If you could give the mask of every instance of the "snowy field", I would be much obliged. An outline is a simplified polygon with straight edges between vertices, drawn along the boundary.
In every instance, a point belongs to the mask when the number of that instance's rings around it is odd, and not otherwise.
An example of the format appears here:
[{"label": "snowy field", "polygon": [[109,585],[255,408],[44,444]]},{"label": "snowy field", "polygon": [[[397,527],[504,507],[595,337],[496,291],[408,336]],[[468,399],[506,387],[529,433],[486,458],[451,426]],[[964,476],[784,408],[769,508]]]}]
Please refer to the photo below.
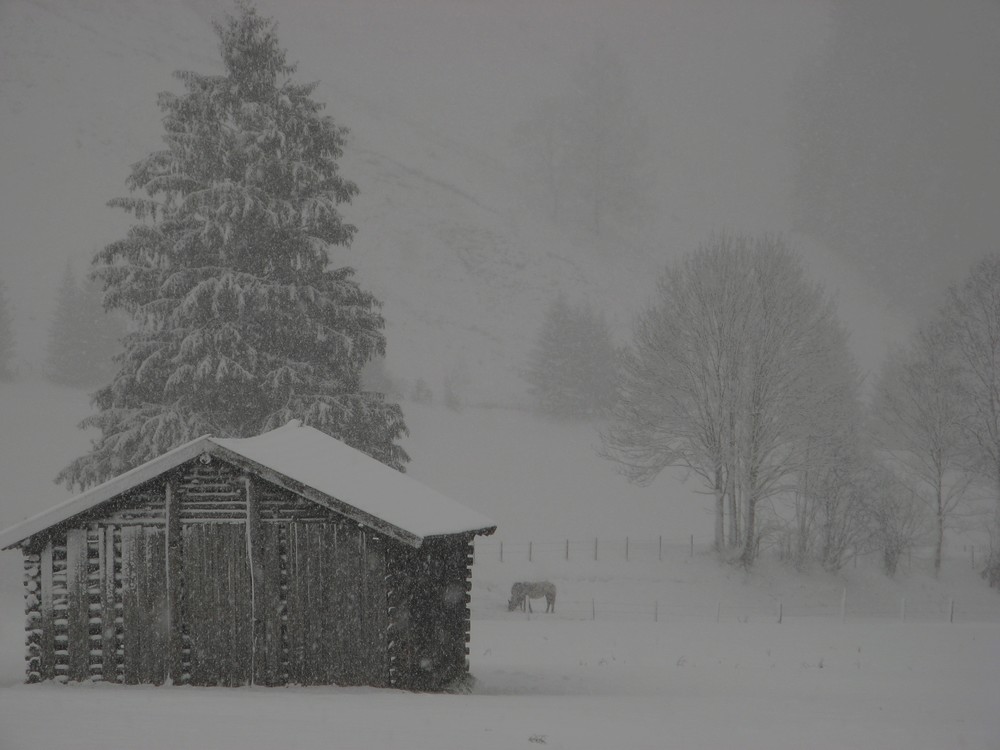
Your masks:
[{"label": "snowy field", "polygon": [[871,748],[904,750],[1000,747],[1000,715],[997,711],[1000,624],[965,624],[814,622],[745,624],[572,622],[535,615],[530,618],[474,621],[472,667],[479,681],[471,695],[425,695],[373,689],[248,689],[21,686],[0,688],[0,746],[7,750],[46,748],[247,749],[257,748],[386,748],[425,749],[546,747],[580,750],[618,748],[741,748],[767,750],[811,748]]},{"label": "snowy field", "polygon": [[[752,573],[717,563],[705,548],[711,520],[694,490],[667,478],[649,488],[632,488],[592,454],[594,435],[582,425],[552,425],[512,411],[466,409],[463,413],[405,404],[411,431],[412,475],[500,521],[499,532],[477,544],[470,662],[477,683],[471,695],[426,695],[387,690],[321,688],[239,689],[24,685],[19,552],[0,553],[0,750],[193,748],[227,750],[315,748],[616,748],[865,748],[919,750],[1000,749],[1000,596],[986,588],[973,570],[962,539],[951,540],[941,577],[930,576],[926,558],[917,554],[890,580],[867,558],[835,575],[815,570],[797,573],[767,553]],[[61,465],[86,448],[86,437],[71,427],[86,411],[85,397],[76,392],[35,384],[0,386],[0,468],[7,491],[0,504],[0,526],[7,526],[66,496],[50,480]],[[507,612],[505,604],[513,580],[553,580],[559,589],[556,614]],[[593,537],[599,536],[598,561],[593,560]]]}]

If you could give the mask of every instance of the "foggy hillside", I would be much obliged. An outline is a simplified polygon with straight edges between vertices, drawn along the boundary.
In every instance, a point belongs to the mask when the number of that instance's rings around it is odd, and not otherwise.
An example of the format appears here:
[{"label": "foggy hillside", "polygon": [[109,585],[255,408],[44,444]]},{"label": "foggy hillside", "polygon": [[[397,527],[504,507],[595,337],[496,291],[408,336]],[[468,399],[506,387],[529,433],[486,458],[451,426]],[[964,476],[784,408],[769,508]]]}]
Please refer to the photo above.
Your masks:
[{"label": "foggy hillside", "polygon": [[[403,391],[421,377],[439,397],[446,377],[459,384],[468,403],[524,403],[524,385],[518,374],[548,304],[559,290],[606,313],[615,331],[624,335],[664,261],[689,251],[715,230],[787,231],[794,158],[788,114],[790,88],[800,67],[828,37],[825,6],[762,3],[754,13],[715,14],[699,3],[681,3],[665,12],[636,3],[634,14],[614,14],[606,3],[508,3],[449,3],[347,3],[331,12],[325,3],[261,3],[277,19],[280,40],[300,66],[298,79],[320,81],[316,95],[338,123],[352,129],[342,168],[361,193],[343,214],[360,229],[351,249],[336,248],[333,264],[357,267],[361,284],[383,300],[388,329],[388,368]],[[228,5],[211,0],[173,4],[7,0],[0,9],[0,165],[2,172],[0,270],[10,289],[20,369],[38,371],[59,278],[68,257],[82,269],[98,247],[122,235],[127,216],[104,203],[124,194],[129,165],[160,145],[156,92],[179,89],[173,70],[216,71],[219,63],[210,19]],[[644,118],[649,133],[650,211],[639,221],[608,225],[598,236],[576,221],[554,221],[541,202],[518,129],[547,98],[574,89],[574,71],[598,42],[620,56],[633,93],[629,106]],[[792,237],[813,272],[836,293],[863,368],[877,368],[885,345],[905,332],[907,324],[888,314],[877,289],[840,256],[804,237]]]}]

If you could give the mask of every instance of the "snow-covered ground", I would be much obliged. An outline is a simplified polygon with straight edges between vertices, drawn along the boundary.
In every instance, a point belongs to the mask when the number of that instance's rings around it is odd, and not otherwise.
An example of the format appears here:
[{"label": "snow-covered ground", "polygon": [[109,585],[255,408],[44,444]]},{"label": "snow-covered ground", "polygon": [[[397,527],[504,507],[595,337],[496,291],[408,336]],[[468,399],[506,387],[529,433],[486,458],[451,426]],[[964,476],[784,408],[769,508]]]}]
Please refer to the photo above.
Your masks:
[{"label": "snow-covered ground", "polygon": [[472,666],[480,682],[472,695],[425,695],[383,690],[314,688],[241,689],[26,686],[0,689],[0,746],[10,750],[25,748],[143,748],[149,750],[185,748],[370,748],[424,750],[551,747],[578,750],[617,748],[743,748],[757,750],[816,748],[870,748],[907,750],[961,748],[996,749],[1000,733],[996,655],[1000,652],[1000,627],[996,624],[849,623],[721,624],[620,624],[567,621],[538,616],[474,621]]},{"label": "snow-covered ground", "polygon": [[[462,413],[405,403],[413,476],[501,522],[496,536],[479,541],[474,581],[471,668],[478,681],[471,695],[431,695],[356,688],[233,689],[23,685],[19,553],[0,553],[0,749],[60,748],[407,748],[680,748],[899,748],[904,750],[1000,747],[1000,598],[976,576],[962,539],[952,539],[940,579],[929,575],[927,560],[918,554],[891,581],[868,559],[835,575],[813,570],[800,575],[767,554],[752,574],[717,562],[706,550],[711,520],[694,488],[667,476],[647,489],[630,486],[592,452],[596,438],[586,425],[551,424],[514,411],[465,409]],[[83,393],[39,384],[0,385],[0,476],[4,476],[0,526],[9,525],[67,496],[50,478],[88,442],[72,425],[88,410]],[[508,612],[505,605],[511,582],[543,578],[556,582],[559,592],[555,614]]]}]

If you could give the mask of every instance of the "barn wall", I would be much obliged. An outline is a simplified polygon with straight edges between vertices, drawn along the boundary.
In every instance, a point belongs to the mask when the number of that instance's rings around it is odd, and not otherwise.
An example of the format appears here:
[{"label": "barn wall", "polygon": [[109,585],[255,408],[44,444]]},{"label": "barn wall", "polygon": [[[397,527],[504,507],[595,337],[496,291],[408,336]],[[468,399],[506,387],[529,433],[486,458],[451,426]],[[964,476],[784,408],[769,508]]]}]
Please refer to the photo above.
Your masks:
[{"label": "barn wall", "polygon": [[418,550],[402,549],[389,561],[388,576],[390,583],[390,657],[391,685],[415,689],[439,689],[468,673],[468,644],[470,636],[470,608],[472,548],[470,535],[428,540]]},{"label": "barn wall", "polygon": [[90,526],[68,529],[51,535],[41,543],[25,550],[26,674],[28,683],[52,678],[62,682],[88,680],[125,681],[123,589],[122,585],[121,526]]},{"label": "barn wall", "polygon": [[[433,687],[459,664],[452,649],[444,671],[437,662],[431,678],[411,670],[392,677],[390,651],[426,654],[439,624],[459,633],[454,606],[448,618],[416,603],[424,595],[440,597],[445,579],[462,579],[453,563],[431,563],[407,546],[387,538],[281,488],[247,475],[222,461],[194,462],[73,522],[37,535],[24,546],[27,680],[99,680],[129,683],[222,685],[351,684]],[[391,598],[416,608],[419,637],[393,640]],[[416,559],[425,560],[405,586],[392,589],[392,572]],[[421,569],[441,579],[434,585],[416,585]]]}]

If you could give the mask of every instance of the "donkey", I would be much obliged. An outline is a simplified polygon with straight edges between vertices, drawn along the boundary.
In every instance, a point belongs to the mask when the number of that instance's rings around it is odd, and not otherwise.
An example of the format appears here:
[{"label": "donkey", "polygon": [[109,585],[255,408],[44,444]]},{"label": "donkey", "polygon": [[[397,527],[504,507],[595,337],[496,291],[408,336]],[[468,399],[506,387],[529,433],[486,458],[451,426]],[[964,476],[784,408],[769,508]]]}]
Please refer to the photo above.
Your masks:
[{"label": "donkey", "polygon": [[546,601],[546,612],[554,612],[554,607],[556,596],[556,588],[553,583],[546,581],[542,582],[522,582],[514,583],[511,590],[511,595],[508,605],[508,611],[513,611],[519,607],[524,611],[526,606],[528,612],[532,612],[530,599],[544,597]]}]

